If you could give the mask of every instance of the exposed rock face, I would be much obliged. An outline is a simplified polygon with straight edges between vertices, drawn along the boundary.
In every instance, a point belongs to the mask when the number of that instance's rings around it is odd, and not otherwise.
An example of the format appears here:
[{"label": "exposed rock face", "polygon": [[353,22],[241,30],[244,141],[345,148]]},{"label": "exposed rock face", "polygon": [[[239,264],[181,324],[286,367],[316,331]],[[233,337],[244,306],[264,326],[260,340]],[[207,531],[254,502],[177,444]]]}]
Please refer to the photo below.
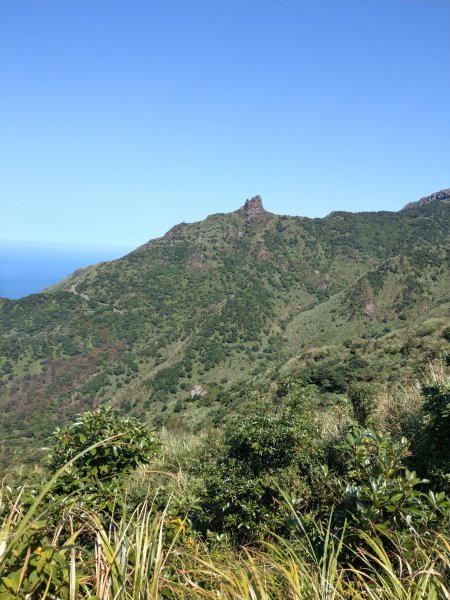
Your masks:
[{"label": "exposed rock face", "polygon": [[167,241],[176,241],[179,239],[182,228],[185,223],[183,222],[179,224],[174,226],[168,231],[167,231],[161,239]]},{"label": "exposed rock face", "polygon": [[190,394],[192,399],[193,398],[200,398],[206,396],[208,392],[207,391],[201,384],[196,384],[191,390]]},{"label": "exposed rock face", "polygon": [[244,205],[240,210],[244,212],[246,225],[248,225],[258,218],[262,215],[267,213],[264,209],[261,196],[257,195],[249,199],[247,199]]},{"label": "exposed rock face", "polygon": [[366,317],[372,318],[375,314],[376,310],[376,307],[374,303],[370,302],[368,303],[367,303],[362,312],[362,315]]},{"label": "exposed rock face", "polygon": [[402,210],[404,210],[415,206],[419,206],[435,201],[441,201],[450,200],[450,188],[448,188],[435,193],[429,196],[421,198],[419,201],[411,202],[405,205]]},{"label": "exposed rock face", "polygon": [[356,319],[362,316],[371,318],[375,313],[376,308],[374,298],[374,291],[367,276],[363,276],[356,284],[353,289],[349,289],[347,293],[349,313],[348,315],[350,319]]}]

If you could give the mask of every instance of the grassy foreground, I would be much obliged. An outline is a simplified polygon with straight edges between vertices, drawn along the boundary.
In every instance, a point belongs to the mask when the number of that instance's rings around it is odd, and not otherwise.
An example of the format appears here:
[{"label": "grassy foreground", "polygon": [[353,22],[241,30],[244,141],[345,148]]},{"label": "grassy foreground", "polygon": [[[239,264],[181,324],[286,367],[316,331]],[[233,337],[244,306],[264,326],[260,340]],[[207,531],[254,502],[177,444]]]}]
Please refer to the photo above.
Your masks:
[{"label": "grassy foreground", "polygon": [[[375,528],[371,535],[361,531],[358,543],[351,548],[345,547],[343,533],[317,527],[315,534],[322,538],[321,551],[317,552],[317,545],[304,530],[301,520],[293,511],[297,532],[288,538],[274,536],[257,545],[234,548],[226,544],[208,544],[197,541],[187,534],[184,520],[168,518],[168,510],[158,513],[153,510],[150,501],[141,505],[128,517],[120,516],[120,509],[107,530],[95,513],[72,507],[67,509],[48,537],[48,547],[35,546],[33,538],[42,526],[39,499],[24,513],[19,496],[1,522],[0,541],[1,599],[36,598],[67,599],[136,600],[168,598],[281,599],[329,599],[364,598],[402,600],[450,598],[447,576],[450,570],[450,538],[437,534],[427,539],[415,537],[413,547],[403,548],[394,536],[378,536]],[[347,553],[350,559],[342,563],[341,555]]]}]

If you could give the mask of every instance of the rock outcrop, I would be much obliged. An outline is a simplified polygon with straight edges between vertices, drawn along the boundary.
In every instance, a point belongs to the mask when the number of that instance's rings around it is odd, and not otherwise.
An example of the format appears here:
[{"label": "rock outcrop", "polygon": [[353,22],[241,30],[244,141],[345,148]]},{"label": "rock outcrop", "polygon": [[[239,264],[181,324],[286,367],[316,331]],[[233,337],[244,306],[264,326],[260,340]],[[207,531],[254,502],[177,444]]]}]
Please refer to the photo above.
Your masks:
[{"label": "rock outcrop", "polygon": [[164,234],[164,235],[161,239],[165,241],[169,241],[170,242],[179,240],[182,229],[185,224],[185,222],[180,223],[174,226]]},{"label": "rock outcrop", "polygon": [[363,309],[362,314],[363,316],[371,318],[375,315],[376,309],[376,305],[372,302],[370,302],[366,304],[366,305]]},{"label": "rock outcrop", "polygon": [[412,207],[419,206],[430,203],[429,202],[450,200],[450,188],[444,189],[433,194],[429,196],[424,197],[417,201],[408,203],[401,209],[402,211]]},{"label": "rock outcrop", "polygon": [[257,195],[249,199],[247,199],[243,207],[239,211],[244,213],[245,217],[245,221],[246,225],[250,224],[261,216],[268,212],[264,209],[261,196]]},{"label": "rock outcrop", "polygon": [[208,393],[206,389],[200,384],[195,384],[197,385],[194,385],[190,392],[191,398],[200,398],[205,397]]}]

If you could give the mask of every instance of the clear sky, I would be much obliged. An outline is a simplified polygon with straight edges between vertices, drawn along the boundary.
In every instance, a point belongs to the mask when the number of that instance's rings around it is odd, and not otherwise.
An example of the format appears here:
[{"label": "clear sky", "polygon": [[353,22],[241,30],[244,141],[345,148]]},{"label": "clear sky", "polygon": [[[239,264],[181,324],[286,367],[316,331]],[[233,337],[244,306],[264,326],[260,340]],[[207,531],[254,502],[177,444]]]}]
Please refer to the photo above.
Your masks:
[{"label": "clear sky", "polygon": [[176,222],[200,220],[211,213],[235,210],[251,195],[262,194],[267,210],[284,214],[323,216],[332,210],[397,210],[406,203],[450,185],[450,1],[439,0],[0,0],[0,239],[132,247],[161,234]]}]

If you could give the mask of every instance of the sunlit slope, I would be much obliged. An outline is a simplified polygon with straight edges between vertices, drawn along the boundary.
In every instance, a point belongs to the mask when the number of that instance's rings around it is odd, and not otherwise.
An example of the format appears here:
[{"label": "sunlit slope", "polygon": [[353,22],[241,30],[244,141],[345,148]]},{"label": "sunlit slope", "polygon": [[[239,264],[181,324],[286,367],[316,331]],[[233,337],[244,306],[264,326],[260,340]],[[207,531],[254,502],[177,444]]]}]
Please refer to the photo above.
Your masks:
[{"label": "sunlit slope", "polygon": [[[350,343],[360,344],[366,360],[381,361],[380,353],[369,342],[382,337],[387,349],[396,330],[415,337],[420,323],[434,317],[439,324],[431,335],[440,340],[433,352],[446,353],[446,340],[441,335],[450,312],[449,247],[450,204],[446,198],[411,206],[399,213],[333,213],[323,219],[278,216],[266,212],[258,196],[234,213],[212,215],[203,222],[177,225],[162,238],[149,242],[123,258],[81,270],[51,290],[16,301],[0,300],[0,353],[2,433],[11,454],[22,448],[36,448],[54,426],[84,409],[108,401],[161,425],[192,428],[220,421],[238,384],[241,390],[247,382],[264,384],[289,365],[301,370],[316,347],[331,347],[338,360]],[[403,363],[412,365],[427,358],[428,346],[421,352],[405,354]],[[383,357],[380,376],[389,376],[389,361]]]}]

